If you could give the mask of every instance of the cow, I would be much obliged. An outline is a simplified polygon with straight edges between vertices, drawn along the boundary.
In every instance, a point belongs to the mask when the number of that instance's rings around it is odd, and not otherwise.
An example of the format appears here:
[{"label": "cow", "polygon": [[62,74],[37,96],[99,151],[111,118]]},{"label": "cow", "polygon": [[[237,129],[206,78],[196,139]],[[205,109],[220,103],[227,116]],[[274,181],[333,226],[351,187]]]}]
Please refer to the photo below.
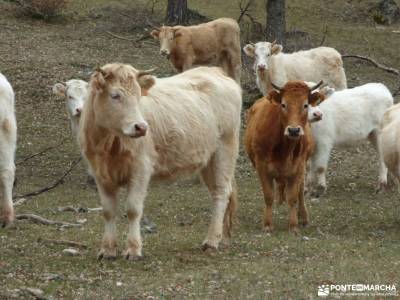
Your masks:
[{"label": "cow", "polygon": [[86,101],[88,90],[88,83],[85,81],[77,79],[72,79],[64,83],[56,83],[53,87],[53,94],[57,95],[66,99],[66,107],[68,116],[70,120],[70,124],[72,133],[74,137],[77,137],[78,130],[80,117],[83,107],[85,101]]},{"label": "cow", "polygon": [[[381,126],[381,138],[379,139],[380,147],[382,154],[384,162],[390,174],[393,175],[400,192],[400,104],[396,104],[389,109],[385,112]],[[386,187],[384,183],[381,187],[382,188]]]},{"label": "cow", "polygon": [[210,22],[192,26],[163,26],[152,31],[151,36],[160,42],[160,54],[169,59],[173,66],[179,73],[189,69],[196,65],[208,65],[212,64],[222,67],[229,76],[234,79],[240,84],[241,63],[240,29],[238,24],[235,20],[228,18],[221,18]]},{"label": "cow", "polygon": [[265,204],[264,221],[264,232],[273,232],[272,213],[272,208],[274,197],[274,185],[281,196],[286,198],[290,208],[289,231],[297,233],[300,216],[300,224],[304,225],[308,224],[308,215],[304,200],[304,183],[306,163],[312,153],[314,145],[308,118],[309,106],[323,100],[324,96],[315,90],[320,86],[322,82],[310,88],[304,81],[290,81],[280,88],[272,84],[274,89],[265,97],[256,102],[249,110],[245,135],[245,149],[260,179],[263,191]]},{"label": "cow", "polygon": [[14,109],[14,93],[12,88],[5,76],[0,73],[0,227],[4,227],[9,225],[15,220],[12,197],[12,193],[15,175],[15,163],[14,163],[17,135],[17,130],[16,119]]},{"label": "cow", "polygon": [[300,51],[290,54],[286,53],[282,53],[283,47],[275,42],[259,42],[255,44],[247,44],[243,49],[246,55],[254,60],[253,68],[256,75],[256,82],[260,92],[266,96],[271,89],[272,82],[278,85],[282,85],[291,80],[301,80],[315,82],[321,79],[328,85],[337,90],[341,90],[347,88],[346,77],[341,56],[335,49],[327,47],[320,47],[304,51]]},{"label": "cow", "polygon": [[127,238],[127,249],[123,254],[125,258],[132,260],[142,257],[142,245],[139,222],[142,216],[144,200],[149,183],[153,180],[173,180],[182,175],[187,175],[199,171],[213,199],[213,209],[208,233],[202,245],[203,250],[218,248],[222,239],[225,243],[231,235],[232,221],[237,201],[234,179],[235,166],[238,155],[241,108],[242,102],[240,86],[232,79],[226,76],[222,69],[215,67],[201,67],[192,69],[171,77],[160,79],[154,77],[147,72],[138,70],[129,65],[116,63],[106,65],[94,72],[91,77],[89,95],[83,109],[79,134],[80,146],[94,174],[102,205],[105,222],[105,230],[98,258],[116,258],[116,228],[117,194],[121,187],[127,187],[127,212],[129,227]]},{"label": "cow", "polygon": [[381,150],[379,145],[380,133],[380,127],[385,111],[393,105],[393,98],[386,86],[380,83],[370,83],[357,87],[335,92],[325,101],[318,106],[323,114],[323,119],[319,122],[313,123],[311,127],[316,146],[315,151],[310,161],[310,171],[307,179],[308,185],[316,181],[317,186],[314,192],[317,196],[323,193],[327,190],[326,179],[326,173],[330,155],[332,148],[338,146],[348,146],[357,145],[361,140],[368,139],[377,150],[379,158],[379,186],[385,186],[387,182],[387,170],[384,163]]}]

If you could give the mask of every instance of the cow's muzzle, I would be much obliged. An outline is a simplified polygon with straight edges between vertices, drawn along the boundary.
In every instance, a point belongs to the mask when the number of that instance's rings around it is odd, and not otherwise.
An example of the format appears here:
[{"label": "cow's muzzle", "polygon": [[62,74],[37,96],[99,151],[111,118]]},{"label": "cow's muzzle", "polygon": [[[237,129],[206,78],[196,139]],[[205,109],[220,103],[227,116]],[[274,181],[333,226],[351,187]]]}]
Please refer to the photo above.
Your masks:
[{"label": "cow's muzzle", "polygon": [[285,131],[285,135],[289,137],[289,138],[296,139],[305,134],[300,126],[288,126]]},{"label": "cow's muzzle", "polygon": [[163,50],[160,51],[160,54],[168,59],[170,58],[170,54],[168,50],[163,49]]}]

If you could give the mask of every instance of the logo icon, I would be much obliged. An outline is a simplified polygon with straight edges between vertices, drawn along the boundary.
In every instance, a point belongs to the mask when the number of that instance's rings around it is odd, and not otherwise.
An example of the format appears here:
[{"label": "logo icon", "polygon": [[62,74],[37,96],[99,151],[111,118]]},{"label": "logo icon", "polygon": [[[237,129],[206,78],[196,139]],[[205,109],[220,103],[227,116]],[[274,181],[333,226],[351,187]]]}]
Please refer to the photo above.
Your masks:
[{"label": "logo icon", "polygon": [[318,286],[318,296],[323,297],[327,297],[329,295],[330,291],[329,285],[322,285]]}]

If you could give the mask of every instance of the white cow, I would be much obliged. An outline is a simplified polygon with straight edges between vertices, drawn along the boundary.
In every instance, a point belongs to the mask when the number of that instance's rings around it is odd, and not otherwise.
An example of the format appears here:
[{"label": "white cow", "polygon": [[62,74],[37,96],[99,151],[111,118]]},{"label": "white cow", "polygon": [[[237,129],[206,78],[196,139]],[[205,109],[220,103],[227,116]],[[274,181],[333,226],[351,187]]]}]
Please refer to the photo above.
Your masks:
[{"label": "white cow", "polygon": [[14,219],[14,214],[12,196],[12,192],[15,174],[15,168],[14,159],[16,147],[17,133],[17,129],[14,108],[14,93],[10,84],[4,76],[0,72],[0,226],[5,226],[11,223]]},{"label": "white cow", "polygon": [[271,90],[271,82],[278,86],[282,86],[287,82],[293,80],[301,80],[315,82],[322,80],[328,85],[337,90],[341,90],[347,87],[346,77],[341,56],[335,49],[327,47],[320,47],[305,51],[300,51],[290,54],[282,53],[283,46],[274,43],[264,42],[259,42],[255,44],[247,44],[243,49],[246,55],[254,59],[254,71],[257,77],[256,82],[259,89],[264,96]]},{"label": "white cow", "polygon": [[76,137],[77,135],[79,124],[80,115],[87,97],[88,85],[86,81],[76,79],[72,79],[64,83],[56,83],[53,87],[53,93],[66,99],[66,103],[67,113],[70,120],[71,129],[74,136]]},{"label": "white cow", "polygon": [[400,192],[400,104],[396,104],[386,111],[384,115],[381,128],[381,132],[380,147],[382,149],[383,157],[385,163],[390,173],[394,176]]},{"label": "white cow", "polygon": [[232,79],[226,76],[220,68],[198,67],[168,78],[156,79],[147,72],[138,70],[129,65],[117,64],[108,64],[95,72],[90,81],[90,92],[83,110],[79,134],[81,148],[94,173],[103,209],[105,228],[99,258],[113,258],[117,255],[116,241],[117,192],[123,187],[127,187],[127,209],[128,223],[127,248],[123,255],[128,259],[136,259],[142,257],[142,243],[139,224],[142,214],[147,188],[151,180],[174,179],[179,175],[192,174],[199,170],[213,200],[213,208],[208,233],[203,243],[203,249],[218,248],[222,239],[229,237],[232,224],[232,218],[236,202],[236,192],[234,186],[234,171],[239,148],[239,137],[242,100],[240,86]]},{"label": "white cow", "polygon": [[331,151],[334,146],[341,146],[354,145],[361,140],[368,138],[377,151],[379,156],[380,169],[379,174],[379,185],[385,185],[387,181],[387,169],[384,164],[379,142],[380,136],[380,128],[384,113],[387,109],[393,105],[393,98],[390,92],[385,85],[378,83],[370,83],[357,87],[335,92],[325,101],[320,104],[319,107],[323,114],[322,120],[311,125],[312,130],[316,146],[315,151],[311,159],[311,171],[308,175],[308,184],[316,179],[318,192],[324,192],[326,189],[326,172]]}]

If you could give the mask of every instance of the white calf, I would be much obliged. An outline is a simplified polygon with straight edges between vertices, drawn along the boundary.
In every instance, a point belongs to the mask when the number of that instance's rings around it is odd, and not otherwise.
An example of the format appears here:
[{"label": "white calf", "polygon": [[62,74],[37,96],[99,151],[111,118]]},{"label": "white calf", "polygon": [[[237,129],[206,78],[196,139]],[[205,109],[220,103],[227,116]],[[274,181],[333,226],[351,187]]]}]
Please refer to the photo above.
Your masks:
[{"label": "white calf", "polygon": [[274,43],[264,42],[257,42],[259,43],[246,45],[243,49],[246,55],[254,59],[254,71],[257,77],[256,81],[259,89],[265,96],[271,89],[271,82],[278,86],[282,86],[287,82],[293,80],[300,80],[316,82],[322,80],[331,87],[340,90],[347,88],[346,78],[340,53],[333,48],[325,47],[320,47],[305,51],[301,51],[289,54],[282,52],[283,46]]},{"label": "white calf", "polygon": [[383,84],[377,83],[370,83],[354,88],[335,92],[325,101],[320,104],[319,107],[323,114],[322,120],[311,125],[316,147],[315,151],[311,159],[311,172],[308,177],[308,183],[316,179],[318,186],[318,190],[322,192],[326,191],[326,172],[331,150],[335,146],[353,145],[361,140],[368,138],[379,154],[380,165],[379,180],[380,185],[386,184],[387,180],[387,170],[384,164],[379,142],[380,136],[380,126],[385,112],[389,107],[393,105],[393,98],[389,90]]},{"label": "white calf", "polygon": [[383,157],[385,163],[389,171],[394,177],[399,188],[400,178],[400,104],[396,104],[385,112],[383,120],[381,129],[380,148],[382,149]]},{"label": "white calf", "polygon": [[14,214],[12,198],[12,194],[15,172],[14,156],[15,154],[17,134],[16,120],[14,110],[14,93],[10,84],[4,76],[0,72],[0,226],[5,226],[11,223],[14,219]]},{"label": "white calf", "polygon": [[53,87],[53,93],[59,96],[66,98],[66,105],[68,116],[70,120],[72,133],[76,138],[78,130],[80,115],[82,111],[84,103],[87,97],[88,83],[82,80],[73,79],[63,83],[56,83]]}]

